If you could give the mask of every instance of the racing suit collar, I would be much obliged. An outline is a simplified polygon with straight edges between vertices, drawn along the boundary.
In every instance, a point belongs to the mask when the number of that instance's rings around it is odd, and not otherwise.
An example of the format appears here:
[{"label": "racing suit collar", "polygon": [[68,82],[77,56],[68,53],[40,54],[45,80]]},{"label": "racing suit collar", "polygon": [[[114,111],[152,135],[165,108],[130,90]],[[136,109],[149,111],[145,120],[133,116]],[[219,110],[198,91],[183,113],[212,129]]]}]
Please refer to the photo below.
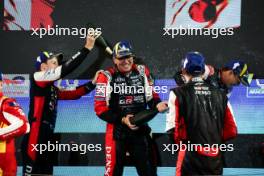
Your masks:
[{"label": "racing suit collar", "polygon": [[2,97],[3,96],[3,92],[0,92],[0,97]]}]

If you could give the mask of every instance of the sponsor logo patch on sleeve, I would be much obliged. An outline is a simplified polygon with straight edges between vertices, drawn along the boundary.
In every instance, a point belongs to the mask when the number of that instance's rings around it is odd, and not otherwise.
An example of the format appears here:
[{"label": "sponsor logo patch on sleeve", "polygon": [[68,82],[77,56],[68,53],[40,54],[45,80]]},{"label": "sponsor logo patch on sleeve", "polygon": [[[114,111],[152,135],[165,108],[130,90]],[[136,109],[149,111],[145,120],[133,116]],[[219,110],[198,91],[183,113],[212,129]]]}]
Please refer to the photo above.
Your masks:
[{"label": "sponsor logo patch on sleeve", "polygon": [[102,98],[106,98],[106,90],[107,88],[105,83],[97,83],[96,85],[95,98],[99,100],[102,100]]}]

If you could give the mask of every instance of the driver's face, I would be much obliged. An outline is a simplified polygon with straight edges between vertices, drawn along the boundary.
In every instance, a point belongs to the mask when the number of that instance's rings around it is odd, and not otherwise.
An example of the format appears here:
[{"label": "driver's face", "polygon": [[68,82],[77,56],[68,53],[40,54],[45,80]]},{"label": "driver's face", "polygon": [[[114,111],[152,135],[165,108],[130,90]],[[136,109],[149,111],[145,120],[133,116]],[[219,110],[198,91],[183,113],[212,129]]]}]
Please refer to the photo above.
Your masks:
[{"label": "driver's face", "polygon": [[59,65],[57,58],[53,58],[46,61],[48,62],[46,63],[48,67],[48,69],[56,69]]},{"label": "driver's face", "polygon": [[133,61],[133,57],[129,56],[131,57],[128,57],[120,59],[114,58],[114,62],[117,67],[117,69],[121,72],[129,72],[133,69],[132,68],[134,62]]},{"label": "driver's face", "polygon": [[238,85],[240,84],[240,80],[238,76],[234,74],[235,73],[231,70],[225,70],[227,71],[222,71],[221,75],[221,79],[224,84],[228,86],[233,86]]}]

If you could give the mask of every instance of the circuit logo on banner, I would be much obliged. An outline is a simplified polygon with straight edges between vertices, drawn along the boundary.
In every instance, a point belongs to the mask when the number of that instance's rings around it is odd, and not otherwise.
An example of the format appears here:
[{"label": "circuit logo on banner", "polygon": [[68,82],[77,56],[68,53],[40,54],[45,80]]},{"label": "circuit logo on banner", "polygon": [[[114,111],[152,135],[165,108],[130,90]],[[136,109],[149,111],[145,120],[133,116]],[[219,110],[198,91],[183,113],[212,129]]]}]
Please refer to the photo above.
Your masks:
[{"label": "circuit logo on banner", "polygon": [[247,87],[247,98],[264,98],[264,80],[258,79],[256,79],[250,87]]},{"label": "circuit logo on banner", "polygon": [[236,0],[232,1],[226,0],[213,0],[209,1],[199,0],[166,0],[165,28],[224,28],[230,28],[239,27],[241,22],[241,0]]},{"label": "circuit logo on banner", "polygon": [[11,97],[29,97],[29,87],[30,89],[29,75],[27,74],[6,74],[4,75],[3,84],[3,91],[6,96]]}]

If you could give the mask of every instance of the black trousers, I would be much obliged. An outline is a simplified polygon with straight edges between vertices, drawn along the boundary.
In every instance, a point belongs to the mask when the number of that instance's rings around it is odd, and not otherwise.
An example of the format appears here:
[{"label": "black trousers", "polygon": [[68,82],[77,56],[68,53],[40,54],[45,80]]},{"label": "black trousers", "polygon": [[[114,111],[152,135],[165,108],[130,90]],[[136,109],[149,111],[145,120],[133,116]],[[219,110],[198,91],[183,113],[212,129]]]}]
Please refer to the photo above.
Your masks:
[{"label": "black trousers", "polygon": [[[30,145],[35,144],[33,145],[40,144],[48,144],[48,142],[52,144],[56,144],[56,141],[60,142],[60,138],[61,137],[56,134],[54,134],[54,131],[52,127],[51,129],[49,124],[43,124],[42,122],[40,129],[41,130],[37,130],[33,129],[30,133],[25,135],[22,142],[22,148],[21,146],[22,151],[23,169],[23,176],[28,176],[36,174],[52,175],[53,173],[53,166],[58,164],[58,151],[55,150],[51,151],[46,150],[41,153],[38,151],[34,150],[34,151],[29,151],[31,150]],[[30,138],[30,136],[35,134],[38,133],[37,143]],[[30,154],[31,153],[33,152],[36,157],[33,159]]]},{"label": "black trousers", "polygon": [[[106,166],[106,171],[105,175],[110,176],[122,176],[124,167],[127,162],[126,161],[127,157],[126,156],[127,152],[132,161],[132,163],[136,168],[137,172],[139,176],[157,176],[156,159],[153,145],[153,141],[149,135],[145,135],[141,136],[129,137],[123,140],[106,139],[106,147],[111,147],[111,149],[115,152],[109,152],[106,156],[107,158],[111,158],[112,159],[111,163],[114,163],[111,168]],[[112,140],[114,141],[109,141]],[[108,155],[110,154],[111,156]]]}]

